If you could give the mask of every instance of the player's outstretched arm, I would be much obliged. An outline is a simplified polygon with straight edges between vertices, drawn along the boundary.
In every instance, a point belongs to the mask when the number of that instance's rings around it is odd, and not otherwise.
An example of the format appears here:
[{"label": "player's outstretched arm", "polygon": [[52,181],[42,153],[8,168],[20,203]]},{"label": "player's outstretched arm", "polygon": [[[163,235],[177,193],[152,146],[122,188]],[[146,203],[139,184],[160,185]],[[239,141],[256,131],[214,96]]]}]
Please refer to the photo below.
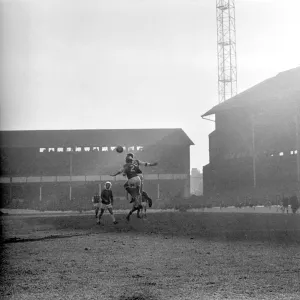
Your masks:
[{"label": "player's outstretched arm", "polygon": [[152,163],[148,162],[144,162],[139,160],[139,164],[143,166],[147,166],[145,167],[150,166],[155,166],[159,164],[156,162]]},{"label": "player's outstretched arm", "polygon": [[118,172],[120,171],[116,172],[118,173],[112,174],[110,176],[114,177],[122,173],[123,172]]},{"label": "player's outstretched arm", "polygon": [[111,175],[109,175],[113,177],[118,175],[122,173],[124,173],[125,169],[124,171],[124,168],[123,168],[114,174]]}]

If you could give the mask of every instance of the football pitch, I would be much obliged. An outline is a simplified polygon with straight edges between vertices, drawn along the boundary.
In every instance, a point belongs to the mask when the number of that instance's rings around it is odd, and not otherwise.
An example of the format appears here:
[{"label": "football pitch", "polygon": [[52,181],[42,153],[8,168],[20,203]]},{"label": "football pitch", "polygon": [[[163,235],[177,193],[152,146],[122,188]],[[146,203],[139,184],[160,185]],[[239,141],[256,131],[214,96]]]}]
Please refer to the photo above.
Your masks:
[{"label": "football pitch", "polygon": [[198,299],[299,299],[300,291],[300,216],[284,214],[200,212],[151,212],[146,220],[141,220],[133,216],[130,223],[125,222],[125,214],[116,214],[119,224],[113,225],[108,215],[104,215],[103,226],[96,225],[96,219],[92,214],[54,215],[2,216],[1,269],[1,299],[106,299],[129,300]]}]

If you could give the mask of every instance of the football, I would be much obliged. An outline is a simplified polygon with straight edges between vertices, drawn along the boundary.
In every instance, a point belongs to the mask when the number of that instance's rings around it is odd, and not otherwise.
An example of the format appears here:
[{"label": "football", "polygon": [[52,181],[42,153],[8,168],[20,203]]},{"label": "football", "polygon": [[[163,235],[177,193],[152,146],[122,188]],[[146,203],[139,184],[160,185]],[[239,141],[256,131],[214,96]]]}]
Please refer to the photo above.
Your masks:
[{"label": "football", "polygon": [[119,145],[119,146],[116,147],[116,150],[118,153],[122,153],[123,151],[123,147]]}]

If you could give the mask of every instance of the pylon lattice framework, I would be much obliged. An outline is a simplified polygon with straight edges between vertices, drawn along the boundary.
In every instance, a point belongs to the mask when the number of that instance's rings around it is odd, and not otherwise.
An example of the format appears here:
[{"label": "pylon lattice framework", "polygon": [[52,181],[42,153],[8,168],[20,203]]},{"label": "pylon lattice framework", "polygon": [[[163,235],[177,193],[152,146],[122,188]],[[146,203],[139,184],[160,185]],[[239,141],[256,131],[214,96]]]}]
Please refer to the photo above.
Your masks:
[{"label": "pylon lattice framework", "polygon": [[236,53],[236,40],[235,17],[235,4],[234,0],[217,0],[217,43],[218,65],[218,88],[219,104],[234,96],[237,92],[237,76]]}]

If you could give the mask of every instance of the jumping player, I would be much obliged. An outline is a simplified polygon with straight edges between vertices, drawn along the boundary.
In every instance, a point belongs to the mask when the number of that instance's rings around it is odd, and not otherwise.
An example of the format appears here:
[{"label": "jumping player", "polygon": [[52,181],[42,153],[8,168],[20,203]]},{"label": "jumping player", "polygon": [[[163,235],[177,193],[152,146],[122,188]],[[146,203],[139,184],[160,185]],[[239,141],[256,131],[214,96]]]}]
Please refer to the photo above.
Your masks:
[{"label": "jumping player", "polygon": [[108,210],[112,218],[113,224],[117,224],[118,223],[115,219],[113,212],[113,194],[111,189],[112,185],[111,182],[107,181],[105,184],[105,188],[101,193],[101,197],[100,212],[97,224],[101,224],[100,221],[102,216],[106,209]]},{"label": "jumping player", "polygon": [[[140,168],[141,165],[146,167],[149,166],[155,166],[159,163],[154,163],[144,162],[140,160],[136,159],[134,159],[134,155],[133,153],[129,153],[126,155],[126,159],[129,158],[131,158],[133,160],[133,164],[135,164],[137,166],[136,171],[137,169],[137,173],[141,180],[141,192],[143,189],[143,180],[144,182],[143,174]],[[130,188],[127,181],[124,185],[124,187],[128,193],[130,193],[129,190]],[[135,200],[133,198],[130,203],[131,203]]]},{"label": "jumping player", "polygon": [[100,199],[101,199],[98,192],[96,192],[92,199],[93,204],[94,206],[95,212],[95,216],[97,219],[98,215],[98,214],[100,206]]},{"label": "jumping player", "polygon": [[135,194],[139,195],[140,193],[141,180],[138,174],[140,171],[137,165],[133,163],[133,161],[132,157],[127,156],[125,160],[125,165],[116,173],[110,176],[116,176],[123,173],[126,177],[127,175],[128,180],[126,183],[126,187],[127,187],[135,188],[134,192],[132,189],[128,189],[131,195]]},{"label": "jumping player", "polygon": [[128,187],[127,191],[129,192],[131,196],[134,200],[133,208],[132,209],[129,213],[127,217],[128,222],[130,217],[130,216],[134,211],[142,208],[141,203],[141,180],[139,176],[138,175],[138,167],[137,165],[133,163],[133,161],[132,157],[126,157],[126,162],[122,169],[121,169],[116,173],[110,176],[117,176],[118,174],[122,174],[122,173],[126,175],[128,179],[127,184],[128,182]]},{"label": "jumping player", "polygon": [[[142,217],[144,212],[146,215],[146,212],[147,202],[150,208],[152,205],[152,200],[148,197],[147,193],[145,191],[145,195],[143,192],[143,185],[144,181],[143,174],[140,168],[140,165],[145,166],[155,166],[159,163],[154,163],[144,162],[140,160],[136,159],[134,159],[134,154],[132,153],[128,153],[126,157],[130,157],[133,159],[133,163],[137,165],[137,173],[141,180],[141,184],[142,202],[142,208],[139,208],[137,211],[137,217],[140,218],[140,210],[142,210]],[[125,190],[126,188],[127,193],[131,193],[129,191],[130,188],[127,182],[124,185]],[[130,202],[131,203],[135,201],[135,200],[133,197]],[[149,200],[150,199],[150,201],[147,200],[147,196]]]}]

